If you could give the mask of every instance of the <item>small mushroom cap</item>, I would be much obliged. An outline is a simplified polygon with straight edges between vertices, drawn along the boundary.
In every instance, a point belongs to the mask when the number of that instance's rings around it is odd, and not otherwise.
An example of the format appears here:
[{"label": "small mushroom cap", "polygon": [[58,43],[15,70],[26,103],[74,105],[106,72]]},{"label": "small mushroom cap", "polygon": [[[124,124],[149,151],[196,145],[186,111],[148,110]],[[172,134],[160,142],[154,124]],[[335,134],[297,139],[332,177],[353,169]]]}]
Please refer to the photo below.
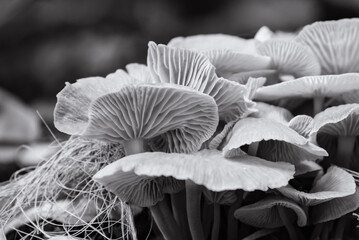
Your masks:
[{"label": "small mushroom cap", "polygon": [[122,200],[132,205],[143,207],[147,207],[152,206],[163,200],[164,196],[164,192],[161,188],[161,184],[153,177],[144,176],[140,176],[135,173],[131,171],[127,172],[121,171],[117,169],[112,168],[112,163],[96,173],[93,177],[94,180],[104,186],[108,190],[112,192]]},{"label": "small mushroom cap", "polygon": [[256,33],[254,37],[254,39],[258,40],[260,42],[264,42],[269,40],[273,38],[274,34],[274,33],[270,28],[266,26],[262,26]]},{"label": "small mushroom cap", "polygon": [[102,96],[119,91],[125,86],[134,84],[145,83],[147,79],[142,79],[140,80],[132,77],[123,70],[117,70],[117,71],[106,76],[106,78],[98,77],[94,77],[79,79],[76,83],[72,84],[67,83],[64,89],[57,94],[57,103],[54,112],[54,123],[56,128],[62,132],[72,135],[81,135],[88,124],[89,118],[88,113],[92,102]]},{"label": "small mushroom cap", "polygon": [[299,97],[303,98],[322,97],[334,97],[359,88],[359,73],[347,73],[349,74],[335,75],[309,76],[300,78],[268,86],[263,87],[257,90],[255,97],[256,100],[264,101],[268,101],[280,99],[285,98],[292,98]]},{"label": "small mushroom cap", "polygon": [[232,190],[230,191],[214,192],[209,190],[205,188],[204,187],[202,191],[207,200],[211,203],[215,203],[223,205],[230,205],[237,201],[237,196],[236,192]]},{"label": "small mushroom cap", "polygon": [[236,121],[232,121],[226,124],[221,132],[211,139],[208,145],[208,148],[211,149],[218,149],[221,145],[228,134],[234,126],[236,123]]},{"label": "small mushroom cap", "polygon": [[285,108],[280,107],[261,102],[257,102],[256,105],[257,110],[258,108],[258,112],[253,113],[249,116],[251,117],[258,118],[264,118],[274,120],[286,125],[293,117],[293,115]]},{"label": "small mushroom cap", "polygon": [[359,36],[359,19],[355,18],[353,19],[343,19],[336,21],[317,22],[303,28],[296,38],[295,40],[310,47],[313,52],[320,62],[322,70],[322,74],[340,74],[348,72],[359,72],[359,59],[356,54],[359,50],[359,44],[358,40]]},{"label": "small mushroom cap", "polygon": [[313,128],[314,121],[312,117],[305,115],[298,115],[289,121],[289,127],[296,131],[297,132],[301,135],[306,138],[308,138]]},{"label": "small mushroom cap", "polygon": [[228,80],[234,81],[241,84],[246,84],[249,78],[255,78],[264,77],[266,80],[266,85],[271,85],[279,82],[279,76],[277,71],[272,69],[264,69],[266,70],[259,69],[261,70],[257,70],[244,72],[235,73],[227,77]]},{"label": "small mushroom cap", "polygon": [[207,56],[210,62],[215,66],[217,75],[227,78],[236,73],[246,72],[250,71],[261,70],[266,70],[272,68],[271,58],[267,56],[255,55],[236,52],[225,49],[217,49],[201,52],[206,56]]},{"label": "small mushroom cap", "polygon": [[140,81],[142,81],[148,83],[153,83],[155,82],[151,77],[149,69],[146,65],[142,64],[135,63],[131,63],[126,65],[126,69],[129,75],[134,78]]},{"label": "small mushroom cap", "polygon": [[312,175],[314,173],[316,176],[319,172],[320,174],[323,170],[323,168],[317,163],[313,161],[310,161],[306,160],[301,162],[295,166],[295,172],[296,170],[295,176],[307,175],[310,174]]},{"label": "small mushroom cap", "polygon": [[258,46],[258,50],[260,54],[271,57],[273,65],[273,67],[283,74],[289,74],[298,77],[314,75],[319,75],[321,70],[320,65],[317,59],[309,48],[293,41],[279,40],[268,40]]},{"label": "small mushroom cap", "polygon": [[348,173],[344,170],[335,166],[331,166],[325,174],[318,179],[313,185],[312,189],[308,193],[301,191],[297,190],[290,185],[283,187],[277,189],[280,193],[302,205],[309,206],[313,206],[337,198],[339,198],[354,194],[355,193],[356,185],[353,177]]},{"label": "small mushroom cap", "polygon": [[319,133],[324,133],[332,135],[351,136],[355,136],[359,135],[359,104],[347,104],[328,108],[323,111],[319,113],[314,117],[314,121],[313,128],[310,134],[312,137],[317,135]]},{"label": "small mushroom cap", "polygon": [[284,208],[296,215],[297,226],[305,226],[307,222],[307,217],[305,211],[298,204],[291,200],[278,196],[271,196],[257,202],[253,204],[242,207],[238,209],[234,212],[234,217],[242,222],[247,224],[253,226],[260,228],[274,228],[284,226],[284,224],[280,216],[277,208]]},{"label": "small mushroom cap", "polygon": [[196,51],[203,51],[217,49],[226,49],[242,53],[251,54],[256,54],[257,52],[256,47],[257,41],[253,39],[248,40],[236,36],[221,34],[207,34],[205,35],[197,35],[185,37],[177,37],[171,40],[167,45],[171,47],[182,48],[191,50]]},{"label": "small mushroom cap", "polygon": [[312,223],[316,224],[333,220],[341,217],[345,215],[358,209],[359,205],[359,190],[357,186],[355,193],[351,195],[344,197],[340,198],[336,198],[313,207],[309,208],[309,217]]},{"label": "small mushroom cap", "polygon": [[210,138],[214,132],[218,123],[218,118],[217,107],[213,99],[209,96],[195,91],[189,88],[181,86],[166,84],[153,85],[147,84],[123,86],[119,91],[102,96],[93,101],[88,111],[89,120],[83,123],[83,128],[78,127],[77,131],[82,135],[95,138],[100,140],[112,142],[122,142],[140,138],[143,139],[152,139],[152,142],[161,144],[160,148],[164,151],[189,152],[198,150],[203,142]]},{"label": "small mushroom cap", "polygon": [[214,67],[204,55],[184,49],[172,48],[162,45],[157,45],[151,41],[149,44],[148,57],[147,61],[153,78],[160,82],[171,83],[189,87],[209,95],[213,97],[218,105],[219,119],[228,122],[245,116],[255,111],[254,107],[255,103],[248,99],[249,94],[246,86],[216,76]]},{"label": "small mushroom cap", "polygon": [[267,160],[274,161],[284,161],[293,163],[297,163],[303,160],[314,160],[322,157],[327,156],[327,152],[323,149],[311,143],[292,129],[287,126],[273,120],[262,118],[246,118],[238,121],[231,131],[228,135],[226,141],[227,143],[222,151],[226,157],[240,156],[246,154],[239,148],[242,146],[257,142],[261,142],[258,149],[258,155]]},{"label": "small mushroom cap", "polygon": [[209,190],[217,192],[228,190],[242,189],[248,191],[261,190],[265,191],[271,188],[277,188],[281,186],[285,186],[292,177],[294,173],[294,166],[287,163],[275,163],[263,160],[255,157],[247,156],[231,159],[225,159],[219,150],[202,150],[192,154],[165,153],[159,152],[149,152],[131,155],[122,158],[115,162],[110,164],[96,174],[95,178],[99,179],[103,176],[117,176],[119,171],[132,172],[141,175],[156,177],[163,176],[170,176],[180,180],[191,180],[197,184],[205,186]]}]

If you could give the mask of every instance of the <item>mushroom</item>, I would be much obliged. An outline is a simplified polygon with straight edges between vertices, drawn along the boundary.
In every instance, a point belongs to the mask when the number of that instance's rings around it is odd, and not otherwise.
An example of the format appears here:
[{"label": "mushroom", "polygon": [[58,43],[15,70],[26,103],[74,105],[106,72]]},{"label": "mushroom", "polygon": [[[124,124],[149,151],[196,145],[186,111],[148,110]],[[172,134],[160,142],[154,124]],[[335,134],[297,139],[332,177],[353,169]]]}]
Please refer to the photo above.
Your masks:
[{"label": "mushroom", "polygon": [[259,53],[262,55],[271,57],[272,63],[272,67],[282,74],[288,74],[293,76],[296,78],[305,76],[318,75],[320,74],[320,65],[317,59],[309,48],[304,45],[299,44],[293,41],[285,40],[279,40],[269,40],[259,44],[257,48]]},{"label": "mushroom", "polygon": [[351,195],[355,193],[356,185],[353,177],[348,173],[344,170],[335,166],[331,166],[324,175],[320,176],[316,179],[311,187],[308,192],[300,190],[298,190],[290,184],[286,186],[277,189],[281,194],[289,198],[302,205],[307,206],[312,206],[320,204],[329,201],[333,199],[339,198]]},{"label": "mushroom", "polygon": [[249,117],[260,118],[265,118],[280,122],[284,124],[288,124],[289,122],[293,117],[293,116],[287,109],[280,107],[261,102],[257,102],[256,107],[259,110],[256,112],[251,114]]},{"label": "mushroom", "polygon": [[95,179],[106,176],[112,175],[117,176],[117,172],[133,172],[139,175],[154,177],[165,176],[171,176],[180,180],[186,180],[187,202],[187,211],[190,228],[193,239],[204,239],[204,235],[200,218],[200,202],[202,190],[196,186],[201,185],[212,191],[217,192],[228,190],[242,189],[246,191],[253,191],[258,189],[264,191],[270,188],[275,188],[286,185],[288,181],[292,178],[294,171],[293,166],[287,163],[274,163],[250,156],[246,156],[238,158],[228,159],[224,158],[219,150],[202,150],[191,154],[168,153],[156,152],[149,152],[127,156],[107,166],[96,174]]},{"label": "mushroom", "polygon": [[288,126],[297,132],[301,135],[306,138],[309,138],[310,132],[312,131],[313,127],[313,121],[314,121],[312,117],[305,115],[298,115],[293,118],[290,121]]},{"label": "mushroom", "polygon": [[223,153],[226,157],[241,156],[247,154],[240,148],[248,144],[248,154],[254,156],[258,154],[259,157],[272,161],[284,161],[296,164],[304,160],[315,160],[327,155],[326,151],[315,145],[292,129],[285,125],[273,120],[262,118],[246,118],[238,121],[226,138],[226,144],[224,144]]},{"label": "mushroom", "polygon": [[335,21],[331,21],[317,22],[304,27],[299,33],[295,40],[300,43],[309,46],[319,61],[322,69],[322,74],[326,75],[329,74],[341,74],[351,72],[359,72],[359,60],[356,53],[358,52],[359,44],[357,40],[359,37],[359,18],[354,18],[352,19],[343,19]]},{"label": "mushroom", "polygon": [[160,45],[150,42],[149,44],[148,57],[147,61],[153,78],[158,82],[164,82],[187,86],[209,95],[213,97],[218,105],[219,119],[227,122],[247,116],[256,110],[254,109],[255,103],[248,99],[251,93],[246,86],[222,78],[218,78],[215,72],[215,67],[210,63],[206,57],[198,53],[189,51],[185,49],[171,48],[164,45]]},{"label": "mushroom", "polygon": [[247,205],[240,208],[235,211],[234,216],[242,222],[260,228],[275,228],[285,226],[288,232],[291,240],[301,239],[300,235],[300,231],[298,231],[296,225],[301,227],[307,225],[307,216],[303,208],[293,201],[279,196],[270,196],[253,204]]},{"label": "mushroom", "polygon": [[257,90],[254,98],[259,101],[268,101],[286,98],[294,98],[298,97],[303,98],[313,98],[313,109],[314,115],[322,111],[325,97],[334,97],[339,96],[346,93],[359,88],[359,73],[346,73],[348,74],[334,75],[312,76],[304,77],[289,81],[269,86],[263,87]]},{"label": "mushroom", "polygon": [[[314,141],[316,141],[325,148],[331,150],[327,146],[323,145],[323,139],[326,139],[331,136],[333,137],[337,137],[337,149],[336,153],[331,156],[333,161],[338,165],[347,168],[349,168],[355,162],[352,162],[352,156],[353,156],[356,138],[359,134],[359,126],[358,122],[359,112],[359,104],[345,104],[347,105],[342,105],[328,108],[314,117],[314,121],[313,128],[310,134],[310,138]],[[331,148],[335,148],[334,144]]]}]

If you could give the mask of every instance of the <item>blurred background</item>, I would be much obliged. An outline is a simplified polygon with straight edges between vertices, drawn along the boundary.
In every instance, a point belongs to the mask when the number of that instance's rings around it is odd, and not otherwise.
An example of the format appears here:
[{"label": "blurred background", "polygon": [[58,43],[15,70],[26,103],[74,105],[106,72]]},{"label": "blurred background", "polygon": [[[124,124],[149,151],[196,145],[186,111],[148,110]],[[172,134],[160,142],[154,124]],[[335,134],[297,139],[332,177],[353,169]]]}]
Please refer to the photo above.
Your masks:
[{"label": "blurred background", "polygon": [[250,39],[262,25],[267,25],[271,30],[296,31],[305,25],[320,20],[327,20],[359,16],[359,0],[353,0],[170,0],[101,0],[0,0],[0,181],[7,180],[14,171],[20,168],[33,165],[56,150],[56,144],[49,148],[49,144],[55,140],[49,129],[51,130],[58,140],[65,140],[66,136],[56,131],[53,126],[53,111],[56,101],[56,95],[64,86],[66,82],[73,82],[77,79],[92,76],[104,76],[132,62],[146,63],[147,43],[151,40],[157,43],[167,43],[172,37],[208,33],[226,33]]}]

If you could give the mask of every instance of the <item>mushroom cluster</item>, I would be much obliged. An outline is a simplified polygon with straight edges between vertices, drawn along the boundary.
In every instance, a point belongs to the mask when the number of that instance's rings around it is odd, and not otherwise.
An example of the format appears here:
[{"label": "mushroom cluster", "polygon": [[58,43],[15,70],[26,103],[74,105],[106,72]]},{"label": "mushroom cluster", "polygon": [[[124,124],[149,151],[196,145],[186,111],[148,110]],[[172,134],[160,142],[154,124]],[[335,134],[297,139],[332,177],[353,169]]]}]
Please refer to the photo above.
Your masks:
[{"label": "mushroom cluster", "polygon": [[[149,42],[148,47],[147,65],[134,63],[104,77],[93,77],[81,79],[72,84],[68,83],[58,95],[54,116],[56,129],[72,136],[70,142],[91,141],[118,148],[122,155],[103,157],[99,171],[88,173],[88,181],[100,190],[116,197],[121,205],[120,213],[110,210],[100,213],[113,219],[135,209],[137,214],[147,213],[153,218],[159,233],[167,240],[259,239],[271,235],[276,239],[328,239],[329,235],[341,239],[345,237],[358,238],[358,232],[351,231],[355,223],[355,213],[359,206],[359,189],[356,185],[358,180],[359,130],[359,19],[345,19],[336,21],[318,22],[305,27],[298,33],[284,38],[263,27],[252,40],[221,34],[200,35],[174,38],[166,45]],[[92,201],[88,193],[84,197],[92,205],[73,212],[79,217],[72,221],[93,224],[91,217],[98,217],[103,201]],[[137,239],[135,226],[130,221],[131,239]],[[71,197],[57,198],[56,206]],[[127,236],[123,226],[121,238]],[[10,203],[6,207],[18,206]],[[63,186],[66,194],[70,191]],[[84,202],[81,198],[75,202]],[[81,156],[75,160],[82,161]]]}]

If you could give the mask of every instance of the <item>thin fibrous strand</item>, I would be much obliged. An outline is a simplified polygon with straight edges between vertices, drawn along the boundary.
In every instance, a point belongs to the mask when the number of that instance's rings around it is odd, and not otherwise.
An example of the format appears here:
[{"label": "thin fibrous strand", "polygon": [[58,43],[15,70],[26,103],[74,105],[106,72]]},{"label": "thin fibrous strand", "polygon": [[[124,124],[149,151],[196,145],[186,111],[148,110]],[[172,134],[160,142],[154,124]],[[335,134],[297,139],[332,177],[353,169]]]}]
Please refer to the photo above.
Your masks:
[{"label": "thin fibrous strand", "polygon": [[[24,175],[16,174],[7,184],[0,186],[0,200],[6,202],[0,210],[0,225],[4,226],[13,219],[29,208],[40,206],[45,203],[50,203],[54,204],[60,200],[67,200],[73,202],[81,198],[87,198],[89,203],[94,202],[97,207],[97,215],[88,223],[82,221],[83,224],[81,229],[77,231],[76,235],[85,232],[89,234],[95,233],[101,236],[105,239],[110,239],[104,234],[116,224],[120,223],[127,228],[123,233],[122,239],[128,237],[127,225],[130,221],[127,216],[116,220],[110,220],[113,209],[124,205],[115,195],[107,191],[101,186],[92,180],[92,176],[98,171],[106,165],[122,157],[123,155],[121,147],[115,144],[106,144],[95,141],[73,137],[64,143],[61,150],[48,160],[44,162],[33,171]],[[48,221],[40,216],[37,220],[30,225],[34,225],[35,232],[42,228]],[[70,232],[74,226],[63,224],[64,232]],[[81,221],[81,217],[67,211],[67,213]],[[92,224],[99,223],[100,227],[95,228]]]}]

